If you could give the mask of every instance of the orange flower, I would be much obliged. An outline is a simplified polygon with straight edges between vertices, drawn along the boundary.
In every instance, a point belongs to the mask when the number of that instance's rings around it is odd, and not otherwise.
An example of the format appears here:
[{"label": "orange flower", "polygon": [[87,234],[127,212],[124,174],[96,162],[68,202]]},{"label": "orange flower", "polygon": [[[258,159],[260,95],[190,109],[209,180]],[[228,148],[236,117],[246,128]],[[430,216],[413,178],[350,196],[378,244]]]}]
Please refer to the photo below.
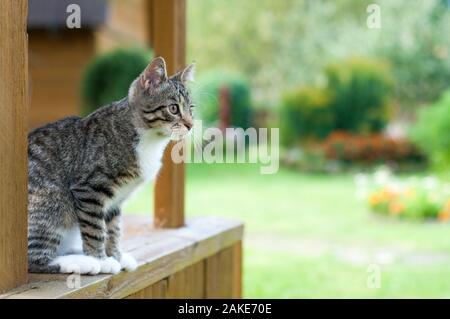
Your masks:
[{"label": "orange flower", "polygon": [[381,199],[386,202],[390,201],[396,198],[397,197],[397,193],[393,191],[388,188],[385,188],[381,190],[380,195]]},{"label": "orange flower", "polygon": [[450,210],[443,210],[445,211],[441,211],[438,215],[438,220],[443,222],[447,222],[450,221]]},{"label": "orange flower", "polygon": [[449,211],[450,211],[450,200],[448,200],[445,205],[444,208],[445,206],[444,210]]},{"label": "orange flower", "polygon": [[373,206],[374,206],[380,203],[380,197],[377,193],[373,193],[369,196],[368,200],[370,205]]},{"label": "orange flower", "polygon": [[398,215],[403,213],[405,209],[405,208],[403,204],[399,202],[391,202],[389,206],[389,213],[392,215]]}]

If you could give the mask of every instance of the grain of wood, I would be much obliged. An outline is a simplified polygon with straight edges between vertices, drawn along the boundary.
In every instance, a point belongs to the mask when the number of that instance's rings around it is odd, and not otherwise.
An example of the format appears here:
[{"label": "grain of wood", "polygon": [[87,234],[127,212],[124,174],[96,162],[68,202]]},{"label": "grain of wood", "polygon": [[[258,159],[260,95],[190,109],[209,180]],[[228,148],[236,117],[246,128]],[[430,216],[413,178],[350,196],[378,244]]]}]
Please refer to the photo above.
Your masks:
[{"label": "grain of wood", "polygon": [[146,4],[147,0],[129,0],[125,1],[121,0],[109,0],[109,17],[107,20],[105,25],[96,32],[96,38],[97,50],[100,52],[105,52],[119,47],[130,46],[141,46],[145,44],[148,38],[148,16],[146,13]]},{"label": "grain of wood", "polygon": [[[1,295],[0,299],[6,298],[124,298],[134,294],[172,275],[200,262],[211,256],[231,247],[243,239],[243,227],[240,222],[217,217],[205,217],[187,221],[187,227],[175,229],[153,229],[149,227],[144,216],[125,216],[125,232],[127,236],[123,244],[125,251],[137,258],[139,265],[138,270],[131,272],[122,272],[116,275],[82,276],[80,288],[69,288],[67,284],[68,275],[30,275],[30,283]],[[197,296],[203,295],[204,288],[198,287],[193,287],[189,284],[184,284],[183,288],[186,294]],[[201,281],[203,272],[198,266],[188,270],[188,277],[201,278],[196,280]]]},{"label": "grain of wood", "polygon": [[167,278],[167,298],[177,299],[181,299],[204,298],[204,261],[202,260],[180,271],[175,273]]},{"label": "grain of wood", "polygon": [[231,277],[230,274],[230,266],[228,260],[231,256],[230,249],[225,249],[227,250],[222,251],[217,254],[210,257],[205,260],[205,278],[206,282],[205,291],[206,298],[231,298],[230,287],[230,283],[228,282]]},{"label": "grain of wood", "polygon": [[232,275],[232,298],[238,299],[242,298],[242,291],[243,275],[242,270],[243,266],[242,253],[242,240],[232,246],[232,268],[233,266]]},{"label": "grain of wood", "polygon": [[154,284],[128,296],[127,299],[156,299],[160,298],[183,299],[197,299],[204,298],[204,261],[202,260],[177,272]]},{"label": "grain of wood", "polygon": [[27,0],[16,0],[14,1],[0,1],[0,109],[1,113],[0,120],[0,246],[0,292],[25,283],[27,280],[27,143],[26,139],[28,102],[27,97],[27,37],[26,32]]},{"label": "grain of wood", "polygon": [[241,282],[242,278],[241,267],[241,241],[232,246],[222,250],[218,253],[210,257],[205,260],[205,298],[241,298]]},{"label": "grain of wood", "polygon": [[126,299],[162,299],[167,297],[167,290],[168,280],[164,279],[152,285],[141,290],[126,297]]},{"label": "grain of wood", "polygon": [[[185,0],[149,0],[147,3],[149,38],[148,42],[153,49],[156,55],[162,56],[166,61],[169,75],[184,67],[185,62],[185,34],[186,25],[185,21],[186,9]],[[183,226],[184,222],[184,163],[174,163],[171,158],[170,154],[173,144],[171,143],[167,148],[163,158],[163,167],[156,181],[155,191],[154,212],[154,223],[156,227],[165,228],[174,228]]]},{"label": "grain of wood", "polygon": [[29,34],[29,75],[30,99],[29,128],[33,129],[53,121],[69,116],[81,114],[81,82],[85,68],[95,54],[94,33],[90,30],[59,30],[57,36],[46,30],[31,30]]}]

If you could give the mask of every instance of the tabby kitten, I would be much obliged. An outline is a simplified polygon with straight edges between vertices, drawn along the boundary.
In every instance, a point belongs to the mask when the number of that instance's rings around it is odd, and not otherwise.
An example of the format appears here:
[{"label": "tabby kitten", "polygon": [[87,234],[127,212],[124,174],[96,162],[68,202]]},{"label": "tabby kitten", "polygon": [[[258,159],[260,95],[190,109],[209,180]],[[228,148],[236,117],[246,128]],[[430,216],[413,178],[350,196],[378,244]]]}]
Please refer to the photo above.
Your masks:
[{"label": "tabby kitten", "polygon": [[186,84],[193,77],[194,66],[190,65],[168,79],[164,60],[160,57],[154,59],[131,85],[127,97],[101,108],[84,118],[71,117],[49,124],[30,133],[28,137],[29,177],[29,206],[28,249],[29,271],[41,273],[79,273],[83,274],[116,273],[122,269],[131,271],[137,267],[136,261],[129,255],[122,253],[120,249],[120,205],[144,181],[154,179],[160,168],[163,152],[169,141],[181,139],[193,127],[192,103]]}]

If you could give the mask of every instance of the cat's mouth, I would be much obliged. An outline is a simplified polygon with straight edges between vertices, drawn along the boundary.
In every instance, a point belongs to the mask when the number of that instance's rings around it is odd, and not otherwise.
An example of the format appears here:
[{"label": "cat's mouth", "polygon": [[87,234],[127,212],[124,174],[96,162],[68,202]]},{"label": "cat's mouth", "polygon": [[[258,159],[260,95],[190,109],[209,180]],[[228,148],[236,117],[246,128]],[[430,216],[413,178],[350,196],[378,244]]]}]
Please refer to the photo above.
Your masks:
[{"label": "cat's mouth", "polygon": [[185,138],[190,132],[191,131],[184,126],[177,125],[172,128],[172,132],[170,138],[173,141],[179,141]]},{"label": "cat's mouth", "polygon": [[178,133],[172,132],[171,136],[170,137],[171,140],[174,141],[179,141],[185,138],[188,134],[188,132],[184,133]]}]

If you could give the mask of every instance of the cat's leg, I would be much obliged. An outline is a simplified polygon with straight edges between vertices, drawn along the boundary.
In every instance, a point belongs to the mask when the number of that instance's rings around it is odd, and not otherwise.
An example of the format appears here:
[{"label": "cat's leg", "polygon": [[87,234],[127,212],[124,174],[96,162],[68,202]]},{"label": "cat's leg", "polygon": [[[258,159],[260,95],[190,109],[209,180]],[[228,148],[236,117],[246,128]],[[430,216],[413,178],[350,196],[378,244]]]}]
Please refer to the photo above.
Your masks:
[{"label": "cat's leg", "polygon": [[106,226],[107,230],[106,253],[109,256],[113,257],[120,262],[121,268],[127,271],[134,271],[137,267],[137,263],[135,259],[130,255],[122,252],[120,248],[121,228],[121,213],[119,208],[113,208],[108,211],[105,217]]},{"label": "cat's leg", "polygon": [[28,261],[29,271],[33,273],[70,273],[95,274],[100,271],[100,264],[93,258],[90,259],[85,256],[71,257],[69,261],[66,256],[57,256],[65,230],[64,225],[68,223],[71,219],[70,202],[65,194],[56,187],[55,188],[51,185],[47,185],[46,189],[30,187],[28,211],[29,215],[28,222]]},{"label": "cat's leg", "polygon": [[112,208],[107,212],[105,216],[105,220],[107,231],[106,252],[107,256],[115,257],[120,262],[122,254],[120,248],[121,229],[120,218],[120,208]]},{"label": "cat's leg", "polygon": [[105,221],[103,217],[103,212],[99,209],[92,208],[88,210],[84,208],[78,208],[77,213],[83,248],[83,252],[88,256],[96,258],[99,262],[101,267],[100,272],[103,273],[118,273],[121,269],[120,263],[112,257],[107,256],[105,250],[105,245],[107,237]]}]

